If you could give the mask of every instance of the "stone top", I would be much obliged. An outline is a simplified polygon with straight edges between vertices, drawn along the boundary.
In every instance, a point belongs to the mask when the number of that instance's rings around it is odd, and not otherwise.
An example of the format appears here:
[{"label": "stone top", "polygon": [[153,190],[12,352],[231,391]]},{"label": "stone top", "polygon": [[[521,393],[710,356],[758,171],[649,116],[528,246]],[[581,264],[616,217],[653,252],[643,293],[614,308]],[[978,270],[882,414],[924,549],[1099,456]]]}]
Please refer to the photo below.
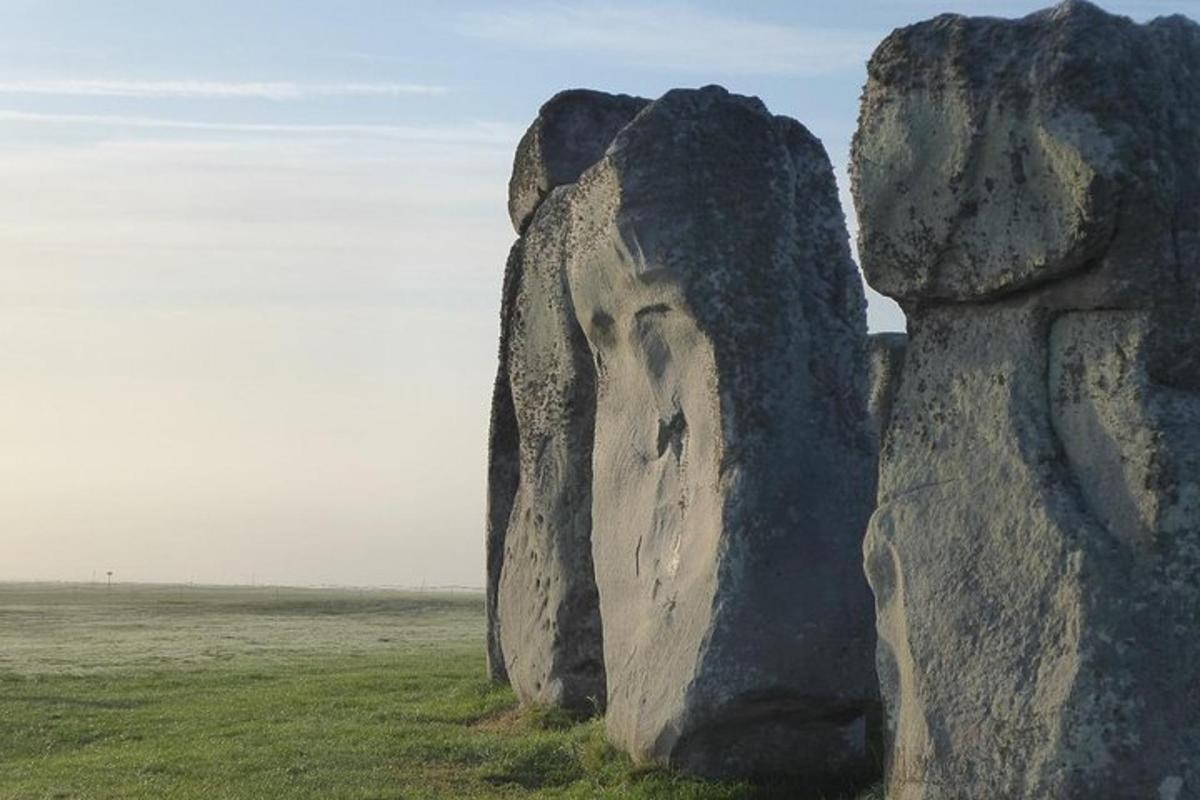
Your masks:
[{"label": "stone top", "polygon": [[555,187],[576,182],[581,173],[602,157],[613,138],[649,101],[643,98],[579,89],[561,91],[544,104],[518,145],[509,186],[509,213],[516,232],[522,233],[541,202]]},{"label": "stone top", "polygon": [[[1084,306],[1143,302],[1147,296],[1196,285],[1200,255],[1200,26],[1178,15],[1140,25],[1080,0],[1072,0],[1016,20],[946,15],[892,32],[871,57],[852,154],[851,177],[861,227],[859,248],[867,281],[878,290],[905,303],[981,301],[1072,279],[1073,303]],[[1100,274],[1077,282],[1086,273]]]},{"label": "stone top", "polygon": [[[725,381],[766,381],[756,362],[789,357],[795,309],[851,331],[864,327],[865,303],[853,263],[830,163],[821,142],[796,120],[771,114],[759,99],[730,93],[717,85],[696,89],[675,89],[653,102],[616,136],[605,156],[578,181],[572,253],[600,252],[614,229],[631,279],[657,287],[664,307],[681,306],[714,341],[718,366],[728,365]],[[775,400],[776,388],[768,383],[738,389],[761,400],[746,407],[765,409]],[[589,269],[575,263],[576,275]],[[741,423],[757,427],[750,418]]]}]

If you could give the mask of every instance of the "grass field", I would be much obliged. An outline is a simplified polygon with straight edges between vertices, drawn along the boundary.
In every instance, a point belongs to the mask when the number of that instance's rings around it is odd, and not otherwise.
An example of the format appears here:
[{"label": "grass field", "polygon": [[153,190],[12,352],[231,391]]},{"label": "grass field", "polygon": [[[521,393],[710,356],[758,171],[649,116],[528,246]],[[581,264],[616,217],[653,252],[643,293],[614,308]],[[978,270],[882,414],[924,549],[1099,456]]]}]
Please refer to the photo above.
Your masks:
[{"label": "grass field", "polygon": [[802,788],[701,784],[657,770],[639,770],[605,744],[600,720],[573,723],[549,713],[517,713],[511,692],[484,680],[482,600],[478,595],[381,591],[121,585],[0,584],[0,799],[19,799],[324,798],[706,798],[811,797]]}]

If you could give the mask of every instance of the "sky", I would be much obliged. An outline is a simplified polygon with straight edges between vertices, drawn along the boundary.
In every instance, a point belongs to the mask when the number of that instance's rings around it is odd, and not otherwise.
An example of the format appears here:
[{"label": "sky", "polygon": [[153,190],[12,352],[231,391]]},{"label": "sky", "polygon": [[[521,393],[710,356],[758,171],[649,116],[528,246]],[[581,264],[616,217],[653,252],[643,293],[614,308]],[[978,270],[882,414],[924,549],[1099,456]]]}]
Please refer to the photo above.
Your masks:
[{"label": "sky", "polygon": [[[867,57],[890,29],[946,12],[1018,16],[1045,4],[1036,0],[844,0],[840,2],[524,2],[128,0],[0,0],[0,434],[0,580],[114,580],[187,582],[431,586],[481,586],[488,407],[495,368],[500,278],[514,233],[506,215],[506,186],[515,144],[543,101],[563,88],[583,87],[655,97],[672,87],[716,84],[762,98],[773,112],[797,118],[823,140],[834,164],[852,232],[855,226],[844,174]],[[1200,0],[1120,0],[1105,7],[1141,20],[1170,12],[1200,16]],[[903,330],[903,317],[893,303],[869,293],[872,330]]]}]

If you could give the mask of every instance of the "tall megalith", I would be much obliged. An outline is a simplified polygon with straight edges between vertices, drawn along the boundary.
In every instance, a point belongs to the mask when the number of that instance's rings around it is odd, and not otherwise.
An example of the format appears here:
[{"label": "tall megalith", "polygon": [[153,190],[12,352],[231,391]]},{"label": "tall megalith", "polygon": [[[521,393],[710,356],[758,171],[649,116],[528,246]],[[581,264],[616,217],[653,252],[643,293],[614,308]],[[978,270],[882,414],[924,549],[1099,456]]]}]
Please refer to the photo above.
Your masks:
[{"label": "tall megalith", "polygon": [[1140,25],[1075,0],[1018,20],[945,16],[892,33],[870,61],[851,167],[864,272],[870,285],[899,301],[908,314],[910,339],[880,466],[879,503],[864,543],[867,573],[876,597],[879,678],[888,714],[888,796],[897,800],[988,798],[1152,798],[1166,800],[1200,797],[1200,368],[1197,299],[1200,292],[1200,27],[1178,16]]},{"label": "tall megalith", "polygon": [[615,134],[647,102],[636,98],[580,90],[560,93],[545,104],[517,148],[508,204],[519,238],[510,255],[505,275],[501,316],[500,363],[493,400],[490,442],[487,528],[487,605],[489,669],[495,679],[508,679],[522,703],[558,707],[582,713],[604,708],[605,688],[602,639],[591,549],[591,484],[595,389],[591,353],[574,314],[566,282],[565,244],[570,186],[585,168],[599,159]]},{"label": "tall megalith", "polygon": [[874,501],[875,443],[867,408],[865,304],[827,156],[819,141],[794,120],[769,114],[760,101],[709,88],[668,92],[622,129],[598,163],[584,173],[571,192],[567,256],[571,302],[594,359],[596,395],[592,480],[592,546],[604,631],[609,737],[638,761],[661,763],[704,776],[800,773],[815,779],[869,775],[868,731],[877,703],[871,597],[861,570],[861,538]]}]

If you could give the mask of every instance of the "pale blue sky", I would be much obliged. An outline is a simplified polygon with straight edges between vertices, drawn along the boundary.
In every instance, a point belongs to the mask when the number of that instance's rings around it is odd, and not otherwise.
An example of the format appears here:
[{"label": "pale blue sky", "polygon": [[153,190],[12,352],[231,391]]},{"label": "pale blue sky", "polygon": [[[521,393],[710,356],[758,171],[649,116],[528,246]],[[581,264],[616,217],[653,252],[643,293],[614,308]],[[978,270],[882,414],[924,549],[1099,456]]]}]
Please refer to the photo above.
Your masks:
[{"label": "pale blue sky", "polygon": [[[589,2],[582,3],[105,1],[0,0],[0,409],[0,578],[84,579],[110,568],[125,579],[367,584],[481,584],[486,411],[494,367],[498,284],[512,233],[505,214],[505,190],[513,145],[543,100],[574,85],[654,96],[671,87],[716,83],[762,98],[774,112],[796,117],[824,140],[842,182],[867,55],[891,28],[947,11],[1015,16],[1044,4],[1022,1],[845,0],[839,3]],[[1106,7],[1142,19],[1165,13],[1200,13],[1199,0],[1125,0]],[[874,297],[870,319],[875,330],[903,327],[895,307]]]}]

